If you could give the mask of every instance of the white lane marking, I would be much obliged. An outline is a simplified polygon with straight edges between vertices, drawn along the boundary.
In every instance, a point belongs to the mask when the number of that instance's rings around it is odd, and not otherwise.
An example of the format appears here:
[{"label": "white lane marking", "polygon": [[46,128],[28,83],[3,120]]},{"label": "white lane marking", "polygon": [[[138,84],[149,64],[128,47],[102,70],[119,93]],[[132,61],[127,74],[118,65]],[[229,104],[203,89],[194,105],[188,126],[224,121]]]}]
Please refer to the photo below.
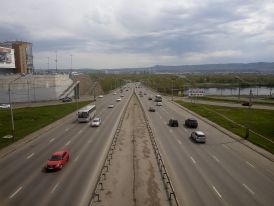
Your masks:
[{"label": "white lane marking", "polygon": [[78,131],[78,134],[80,134],[84,131],[82,129]]},{"label": "white lane marking", "polygon": [[174,133],[173,132],[170,128],[169,131],[170,133]]},{"label": "white lane marking", "polygon": [[162,119],[161,115],[160,118],[161,119]]},{"label": "white lane marking", "polygon": [[221,199],[222,197],[221,195],[216,188],[212,185],[212,186],[214,190]]},{"label": "white lane marking", "polygon": [[70,129],[68,128],[66,128],[65,131],[66,132]]},{"label": "white lane marking", "polygon": [[53,188],[51,192],[52,194],[54,192],[59,185],[59,183],[57,183]]},{"label": "white lane marking", "polygon": [[53,138],[48,141],[51,142],[55,140],[55,138]]},{"label": "white lane marking", "polygon": [[76,162],[79,158],[79,154],[74,160]]},{"label": "white lane marking", "polygon": [[163,108],[163,111],[167,113],[169,116],[169,114],[166,109]]},{"label": "white lane marking", "polygon": [[255,168],[255,166],[249,162],[247,161],[246,160],[246,165],[247,163],[250,167]]},{"label": "white lane marking", "polygon": [[214,159],[219,163],[220,162],[218,158],[216,156],[212,155],[213,160]]},{"label": "white lane marking", "polygon": [[196,163],[196,162],[192,156],[190,156],[190,158],[195,165]]},{"label": "white lane marking", "polygon": [[31,158],[34,154],[33,152],[32,154],[28,155],[26,159],[27,159]]},{"label": "white lane marking", "polygon": [[255,194],[254,191],[251,190],[246,184],[242,184],[253,196]]},{"label": "white lane marking", "polygon": [[70,140],[64,145],[67,146],[71,143],[71,140]]},{"label": "white lane marking", "polygon": [[185,132],[188,132],[187,129],[184,128]]},{"label": "white lane marking", "polygon": [[179,140],[176,141],[181,145],[183,143]]},{"label": "white lane marking", "polygon": [[24,187],[21,186],[8,198],[11,199]]},{"label": "white lane marking", "polygon": [[229,150],[229,147],[227,145],[223,144],[221,145],[228,150]]}]

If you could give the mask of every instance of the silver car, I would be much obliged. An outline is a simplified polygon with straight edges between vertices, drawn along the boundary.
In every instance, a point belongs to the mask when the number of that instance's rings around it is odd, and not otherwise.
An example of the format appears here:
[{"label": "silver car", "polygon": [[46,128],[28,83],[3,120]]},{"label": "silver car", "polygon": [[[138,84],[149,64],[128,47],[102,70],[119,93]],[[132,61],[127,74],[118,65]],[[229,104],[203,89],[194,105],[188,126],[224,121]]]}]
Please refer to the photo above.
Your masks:
[{"label": "silver car", "polygon": [[101,122],[101,119],[98,117],[97,117],[93,119],[91,123],[92,128],[93,127],[96,127],[100,126]]},{"label": "silver car", "polygon": [[195,141],[201,143],[205,143],[206,141],[206,137],[204,133],[200,131],[195,131],[191,133],[191,138]]}]

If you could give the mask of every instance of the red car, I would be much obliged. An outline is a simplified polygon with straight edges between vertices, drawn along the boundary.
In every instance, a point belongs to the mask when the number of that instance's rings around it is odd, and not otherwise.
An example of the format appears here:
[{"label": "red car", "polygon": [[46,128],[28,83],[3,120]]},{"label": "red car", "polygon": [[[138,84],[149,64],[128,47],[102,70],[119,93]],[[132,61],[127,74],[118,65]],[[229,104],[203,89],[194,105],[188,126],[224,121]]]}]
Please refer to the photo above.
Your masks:
[{"label": "red car", "polygon": [[49,158],[45,167],[47,171],[59,170],[63,168],[62,167],[69,161],[69,152],[65,150],[61,150],[63,151],[59,151],[52,153],[52,155],[50,159]]}]

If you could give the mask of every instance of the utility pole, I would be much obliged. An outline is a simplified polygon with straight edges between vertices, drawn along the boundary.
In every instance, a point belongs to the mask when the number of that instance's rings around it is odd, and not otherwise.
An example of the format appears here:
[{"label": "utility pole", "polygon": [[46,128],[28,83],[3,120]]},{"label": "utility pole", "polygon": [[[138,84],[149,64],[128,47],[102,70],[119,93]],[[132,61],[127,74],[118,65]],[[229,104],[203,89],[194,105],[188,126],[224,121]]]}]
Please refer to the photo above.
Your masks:
[{"label": "utility pole", "polygon": [[49,57],[47,57],[48,61],[47,66],[48,72],[49,74]]},{"label": "utility pole", "polygon": [[249,101],[247,114],[246,125],[246,131],[245,138],[248,138],[249,136],[250,118],[251,111],[252,99],[251,100],[252,96],[252,91],[250,88]]},{"label": "utility pole", "polygon": [[14,120],[13,111],[11,97],[11,84],[20,78],[24,76],[25,75],[22,75],[16,78],[10,82],[9,82],[8,86],[9,98],[10,111],[11,115],[11,120],[12,132],[11,130],[12,136],[12,140],[15,141],[15,131]]},{"label": "utility pole", "polygon": [[173,95],[174,83],[174,78],[172,78],[172,102],[173,100]]},{"label": "utility pole", "polygon": [[56,60],[55,58],[56,66],[56,74],[57,72],[57,61],[58,63],[57,54],[57,50],[56,52]]},{"label": "utility pole", "polygon": [[70,66],[71,74],[72,72],[72,55],[70,55],[71,59],[71,61],[70,64],[71,62]]}]

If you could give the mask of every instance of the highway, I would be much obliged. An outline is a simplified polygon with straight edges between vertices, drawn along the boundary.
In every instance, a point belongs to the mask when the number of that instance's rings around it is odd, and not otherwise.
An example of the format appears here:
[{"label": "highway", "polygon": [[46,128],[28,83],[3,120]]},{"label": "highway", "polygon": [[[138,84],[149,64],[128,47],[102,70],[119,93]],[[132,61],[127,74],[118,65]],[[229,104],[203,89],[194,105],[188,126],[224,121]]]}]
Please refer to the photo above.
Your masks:
[{"label": "highway", "polygon": [[[158,144],[165,159],[166,164],[175,188],[176,194],[181,205],[201,206],[228,205],[248,205],[246,206],[259,205],[270,206],[274,204],[274,163],[237,141],[226,135],[207,123],[197,119],[199,124],[198,129],[204,132],[207,136],[207,140],[206,144],[198,144],[189,139],[191,132],[195,130],[184,127],[184,120],[193,116],[186,111],[180,108],[169,100],[163,98],[163,106],[155,106],[154,100],[148,100],[149,95],[153,97],[157,94],[145,88],[139,88],[135,90],[138,95],[140,90],[146,93],[143,97],[139,97],[146,111],[148,111],[149,106],[153,106],[157,112],[147,112],[149,120]],[[173,117],[179,121],[179,127],[172,128],[167,125],[168,120]]]},{"label": "highway", "polygon": [[[121,95],[118,91],[116,96],[111,93],[96,101],[97,113],[102,119],[102,125],[97,128],[90,127],[88,123],[79,123],[77,122],[75,113],[64,118],[63,122],[57,125],[52,129],[44,133],[28,143],[22,145],[13,152],[5,156],[0,159],[0,206],[23,206],[37,205],[41,206],[52,205],[88,205],[97,176],[103,162],[104,155],[109,146],[120,116],[132,92],[131,88],[129,91],[123,91],[124,96],[121,102],[114,101]],[[61,171],[56,172],[46,173],[43,169],[51,153],[64,148],[68,149],[70,153],[70,160]],[[112,103],[115,105],[112,109],[106,107]]]}]

